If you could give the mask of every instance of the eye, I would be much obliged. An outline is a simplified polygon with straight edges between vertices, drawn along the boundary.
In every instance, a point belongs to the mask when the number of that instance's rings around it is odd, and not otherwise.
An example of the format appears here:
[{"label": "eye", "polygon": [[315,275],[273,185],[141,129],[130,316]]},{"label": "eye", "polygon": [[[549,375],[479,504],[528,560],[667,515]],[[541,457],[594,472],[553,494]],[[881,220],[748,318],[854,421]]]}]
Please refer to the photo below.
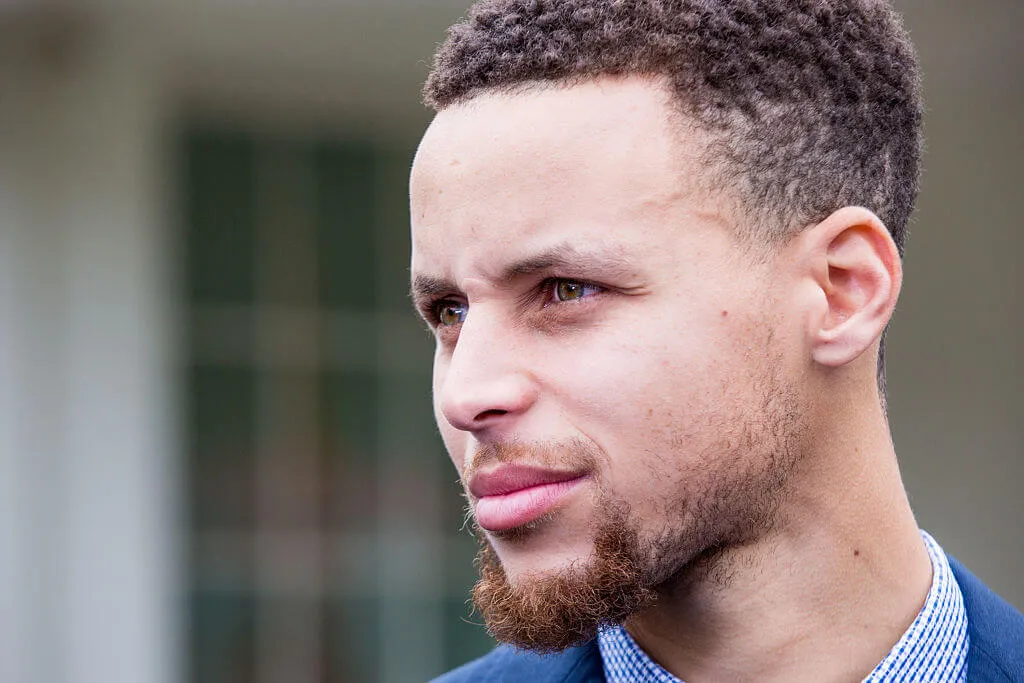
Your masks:
[{"label": "eye", "polygon": [[465,321],[469,309],[466,305],[453,301],[440,301],[435,304],[436,317],[438,324],[445,327],[449,327],[457,325]]},{"label": "eye", "polygon": [[598,286],[575,280],[561,279],[557,279],[552,282],[552,296],[555,301],[562,302],[574,301],[601,292],[602,288]]}]

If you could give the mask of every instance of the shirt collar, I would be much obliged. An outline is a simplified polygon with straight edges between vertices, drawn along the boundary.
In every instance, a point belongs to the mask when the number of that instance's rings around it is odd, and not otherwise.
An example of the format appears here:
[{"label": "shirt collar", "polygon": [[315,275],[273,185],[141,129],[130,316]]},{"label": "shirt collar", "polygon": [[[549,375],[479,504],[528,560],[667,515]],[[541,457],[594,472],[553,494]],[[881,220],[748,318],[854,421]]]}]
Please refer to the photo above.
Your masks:
[{"label": "shirt collar", "polygon": [[[919,680],[924,676],[932,680],[961,682],[965,680],[968,648],[967,617],[962,594],[943,550],[928,533],[921,531],[933,568],[932,583],[924,606],[911,625],[881,663],[864,679],[864,683],[892,683],[903,681]],[[683,683],[652,660],[620,624],[603,629],[599,634],[598,643],[607,683],[634,683],[639,680],[654,683]]]}]

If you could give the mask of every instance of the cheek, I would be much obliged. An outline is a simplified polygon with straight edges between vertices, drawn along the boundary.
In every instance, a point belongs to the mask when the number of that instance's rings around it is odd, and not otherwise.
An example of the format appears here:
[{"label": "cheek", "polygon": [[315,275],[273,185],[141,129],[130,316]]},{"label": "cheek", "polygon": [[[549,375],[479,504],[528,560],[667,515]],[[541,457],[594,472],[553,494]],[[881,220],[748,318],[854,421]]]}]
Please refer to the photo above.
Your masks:
[{"label": "cheek", "polygon": [[664,460],[670,450],[674,457],[690,458],[702,442],[717,439],[732,426],[726,423],[737,411],[756,410],[756,406],[739,406],[750,386],[754,347],[759,344],[748,336],[748,324],[732,313],[723,317],[719,309],[700,317],[655,318],[633,329],[643,333],[592,341],[576,350],[578,361],[570,371],[562,371],[562,399],[577,426],[604,449],[614,461],[622,452],[638,459]]},{"label": "cheek", "polygon": [[637,411],[643,406],[652,411],[676,404],[680,396],[695,392],[709,379],[722,343],[721,338],[695,332],[696,326],[672,320],[653,320],[641,325],[632,326],[626,334],[597,335],[574,346],[570,355],[561,359],[560,368],[556,370],[561,376],[567,399],[579,402],[581,409],[617,413],[629,412],[634,420]]}]

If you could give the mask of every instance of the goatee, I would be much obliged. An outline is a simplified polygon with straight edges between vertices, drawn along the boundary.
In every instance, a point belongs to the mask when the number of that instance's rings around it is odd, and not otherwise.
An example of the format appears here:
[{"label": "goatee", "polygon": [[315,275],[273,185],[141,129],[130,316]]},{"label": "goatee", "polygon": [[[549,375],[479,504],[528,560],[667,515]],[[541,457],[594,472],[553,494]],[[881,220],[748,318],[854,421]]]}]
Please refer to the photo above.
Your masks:
[{"label": "goatee", "polygon": [[577,564],[548,576],[532,577],[518,585],[511,584],[494,549],[479,528],[480,549],[477,556],[480,578],[472,592],[474,606],[484,618],[489,633],[499,641],[537,652],[554,652],[585,643],[596,637],[601,627],[618,623],[654,602],[656,596],[643,569],[645,563],[637,535],[627,524],[627,511],[616,510],[603,520],[595,538],[593,556],[584,564]]}]

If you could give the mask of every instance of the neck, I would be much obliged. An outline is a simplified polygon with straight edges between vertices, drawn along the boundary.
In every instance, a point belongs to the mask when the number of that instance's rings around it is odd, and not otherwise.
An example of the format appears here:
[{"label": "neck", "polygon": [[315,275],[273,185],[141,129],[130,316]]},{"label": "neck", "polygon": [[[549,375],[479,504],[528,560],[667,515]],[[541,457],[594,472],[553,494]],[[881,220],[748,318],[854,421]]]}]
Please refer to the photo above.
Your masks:
[{"label": "neck", "polygon": [[773,530],[745,546],[728,548],[703,559],[666,589],[657,605],[630,618],[626,628],[653,659],[686,682],[736,680],[785,681],[861,680],[881,661],[913,621],[924,604],[931,582],[931,564],[902,486],[886,421],[880,406],[845,421],[847,428],[831,427],[828,435],[809,447]]}]

